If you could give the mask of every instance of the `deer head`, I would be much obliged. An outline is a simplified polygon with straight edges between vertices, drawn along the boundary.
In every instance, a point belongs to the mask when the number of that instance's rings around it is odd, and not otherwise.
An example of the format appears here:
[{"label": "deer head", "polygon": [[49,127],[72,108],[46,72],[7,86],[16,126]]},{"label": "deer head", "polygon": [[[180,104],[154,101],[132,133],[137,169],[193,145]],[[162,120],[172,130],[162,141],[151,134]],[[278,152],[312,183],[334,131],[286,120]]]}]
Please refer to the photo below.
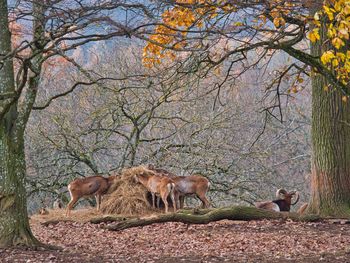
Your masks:
[{"label": "deer head", "polygon": [[[295,191],[288,192],[284,189],[278,189],[276,192],[276,197],[284,200],[291,205],[295,205],[299,200],[300,194],[299,196],[299,192]],[[295,200],[292,204],[292,199],[295,198]]]}]

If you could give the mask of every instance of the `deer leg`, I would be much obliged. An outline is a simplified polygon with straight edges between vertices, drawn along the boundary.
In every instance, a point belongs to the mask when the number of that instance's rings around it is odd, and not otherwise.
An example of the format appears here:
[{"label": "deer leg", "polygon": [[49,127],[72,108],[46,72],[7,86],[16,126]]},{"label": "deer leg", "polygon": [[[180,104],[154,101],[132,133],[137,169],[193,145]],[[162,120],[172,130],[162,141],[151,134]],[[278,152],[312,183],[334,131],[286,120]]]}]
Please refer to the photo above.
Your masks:
[{"label": "deer leg", "polygon": [[177,191],[174,191],[174,195],[176,207],[178,209],[180,207],[179,200],[179,195]]},{"label": "deer leg", "polygon": [[161,197],[159,196],[157,196],[157,206],[158,210],[160,207],[160,203]]},{"label": "deer leg", "polygon": [[70,211],[78,200],[78,198],[73,198],[68,204],[66,210],[66,216],[69,216],[70,215]]},{"label": "deer leg", "polygon": [[97,211],[101,210],[100,209],[101,199],[101,195],[100,194],[96,194],[95,197],[96,201]]},{"label": "deer leg", "polygon": [[174,192],[175,191],[171,190],[170,195],[173,205],[174,212],[176,212],[177,208],[176,210],[176,204]]},{"label": "deer leg", "polygon": [[152,207],[155,208],[155,193],[152,192],[151,194],[152,196]]},{"label": "deer leg", "polygon": [[184,205],[184,202],[185,196],[180,196],[179,199],[180,204],[180,208],[183,209]]},{"label": "deer leg", "polygon": [[161,199],[163,200],[165,207],[165,213],[168,213],[168,205],[167,198],[162,199],[164,198]]},{"label": "deer leg", "polygon": [[161,197],[163,202],[165,206],[165,213],[168,213],[168,205],[167,198],[169,194],[169,192],[163,192],[165,193],[161,193]]},{"label": "deer leg", "polygon": [[202,202],[202,208],[208,208],[210,204],[210,203],[206,197],[205,194],[203,195],[197,195],[197,196]]}]

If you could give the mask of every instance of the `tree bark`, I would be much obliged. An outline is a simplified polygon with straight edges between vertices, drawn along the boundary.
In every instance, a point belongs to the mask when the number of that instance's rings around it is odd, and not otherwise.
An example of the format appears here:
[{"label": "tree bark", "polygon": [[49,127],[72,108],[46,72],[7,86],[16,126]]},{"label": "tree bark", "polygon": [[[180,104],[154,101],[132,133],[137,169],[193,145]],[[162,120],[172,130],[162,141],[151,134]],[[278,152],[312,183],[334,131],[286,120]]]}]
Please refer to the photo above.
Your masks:
[{"label": "tree bark", "polygon": [[[33,235],[30,229],[27,211],[27,202],[25,186],[26,166],[24,148],[24,132],[34,102],[39,81],[42,61],[41,62],[42,54],[34,57],[31,63],[31,71],[28,76],[23,74],[20,85],[24,88],[20,99],[15,88],[13,61],[11,58],[4,59],[3,67],[0,68],[0,93],[13,93],[16,97],[5,100],[0,100],[0,247],[19,246],[27,246],[34,247],[43,246]],[[9,29],[7,0],[0,0],[0,54],[10,54],[11,50],[11,35]],[[43,4],[33,3],[33,13],[37,15],[33,23],[34,33],[34,37],[40,38],[40,34],[43,34],[43,25],[40,20],[40,14],[43,14]],[[23,63],[23,72],[27,72],[28,64]],[[4,57],[4,55],[0,56],[0,62]]]},{"label": "tree bark", "polygon": [[232,207],[213,209],[209,211],[208,210],[203,213],[201,211],[193,213],[189,212],[163,214],[158,216],[130,219],[115,224],[111,224],[104,227],[109,230],[118,231],[130,228],[149,225],[157,223],[174,222],[180,222],[190,224],[208,224],[208,223],[226,219],[231,220],[242,220],[246,221],[266,219],[285,219],[289,218],[296,221],[308,221],[308,222],[320,220],[320,217],[312,215],[301,216],[295,213],[280,213],[266,210],[258,209],[254,207],[250,207],[236,206],[237,207]]},{"label": "tree bark", "polygon": [[[343,94],[339,91],[332,88],[325,77],[313,72],[311,77],[312,83],[312,153],[311,198],[307,212],[318,214],[323,216],[346,217],[350,217],[350,103],[341,101]],[[313,44],[311,48],[311,55],[319,57],[330,46],[326,44],[327,35],[327,30],[325,24],[320,31],[321,36],[321,40]],[[325,87],[330,87],[327,92]]]},{"label": "tree bark", "polygon": [[[30,229],[27,211],[25,184],[25,178],[26,170],[24,150],[24,132],[27,118],[20,118],[21,114],[18,107],[18,99],[12,99],[8,100],[0,100],[0,247],[16,246],[20,245],[31,246],[38,246],[42,244],[34,237]],[[0,54],[9,54],[11,51],[11,38],[8,25],[7,0],[0,0]],[[0,93],[15,92],[14,70],[12,59],[6,58],[0,70]],[[0,55],[0,62],[4,57],[4,55]],[[29,116],[29,112],[25,112],[25,117]]]},{"label": "tree bark", "polygon": [[18,138],[16,132],[14,131],[15,127],[9,129],[8,124],[12,125],[13,121],[10,116],[6,116],[8,123],[1,119],[0,126],[0,195],[0,247],[16,246],[20,245],[31,246],[36,246],[40,245],[33,235],[30,229],[27,211],[25,184],[25,169],[24,148],[23,133],[22,138]]}]

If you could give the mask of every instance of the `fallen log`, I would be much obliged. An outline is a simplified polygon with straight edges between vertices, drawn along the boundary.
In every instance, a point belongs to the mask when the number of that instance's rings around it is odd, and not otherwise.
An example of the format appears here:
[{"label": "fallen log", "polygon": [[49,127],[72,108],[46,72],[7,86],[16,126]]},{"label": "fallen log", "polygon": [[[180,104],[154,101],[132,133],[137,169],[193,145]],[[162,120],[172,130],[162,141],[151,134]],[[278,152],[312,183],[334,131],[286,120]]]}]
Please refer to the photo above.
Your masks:
[{"label": "fallen log", "polygon": [[246,221],[268,219],[290,219],[294,221],[304,221],[311,222],[318,221],[322,218],[316,215],[300,215],[296,213],[282,213],[259,209],[254,207],[236,206],[234,207],[230,207],[206,210],[207,212],[202,214],[195,211],[187,210],[183,210],[177,213],[171,213],[148,217],[130,219],[117,223],[109,224],[103,227],[103,228],[114,231],[118,231],[134,227],[145,226],[157,223],[174,222],[180,222],[188,224],[208,224],[208,223],[226,219],[231,220],[239,220]]},{"label": "fallen log", "polygon": [[[124,221],[132,219],[140,219],[140,217],[138,216],[133,216],[127,217],[129,216],[111,215],[102,215],[104,216],[99,216],[91,218],[89,221],[90,223],[95,224],[105,223],[116,222]],[[178,210],[177,213],[188,214],[193,214],[197,215],[205,214],[213,210],[214,209],[180,209],[182,210]]]},{"label": "fallen log", "polygon": [[95,217],[89,220],[90,223],[96,224],[112,222],[118,222],[128,220],[135,217],[116,216],[111,215],[104,215],[106,216],[99,217]]}]

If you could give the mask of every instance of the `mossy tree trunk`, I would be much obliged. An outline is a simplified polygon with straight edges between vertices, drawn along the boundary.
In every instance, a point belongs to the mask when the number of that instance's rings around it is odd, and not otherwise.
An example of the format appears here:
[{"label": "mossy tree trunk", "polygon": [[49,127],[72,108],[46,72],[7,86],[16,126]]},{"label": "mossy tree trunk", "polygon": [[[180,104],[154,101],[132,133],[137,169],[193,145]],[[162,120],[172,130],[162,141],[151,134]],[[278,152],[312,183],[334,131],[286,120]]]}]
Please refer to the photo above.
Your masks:
[{"label": "mossy tree trunk", "polygon": [[[320,220],[319,216],[311,215],[301,215],[294,213],[282,213],[259,209],[252,207],[236,206],[234,207],[230,207],[214,209],[208,209],[191,212],[192,211],[180,211],[177,213],[171,213],[141,218],[133,218],[105,226],[106,229],[114,231],[118,231],[130,228],[149,225],[157,223],[176,222],[180,222],[188,224],[205,224],[226,219],[231,220],[239,220],[246,221],[266,219],[290,219],[298,221],[308,221],[308,222]],[[95,223],[106,222],[103,218],[96,218],[91,222]],[[109,217],[109,221],[120,221],[120,218],[115,218]]]},{"label": "mossy tree trunk", "polygon": [[[324,76],[313,73],[312,78],[312,160],[311,191],[311,199],[309,205],[308,211],[325,216],[346,217],[350,217],[350,102],[345,102],[341,100],[343,95],[340,91],[333,88]],[[313,56],[319,56],[328,48],[326,40],[327,29],[324,26],[321,32],[321,40],[312,45],[311,52]]]},{"label": "mossy tree trunk", "polygon": [[[37,246],[40,244],[33,235],[30,229],[27,212],[25,182],[26,170],[24,148],[24,133],[26,125],[36,94],[40,73],[40,57],[35,57],[31,63],[31,69],[38,72],[30,72],[29,74],[25,64],[22,72],[23,82],[17,84],[17,91],[15,87],[13,61],[10,57],[4,59],[4,55],[11,53],[11,38],[9,30],[7,4],[7,0],[0,0],[0,61],[4,60],[1,68],[0,66],[0,94],[6,94],[6,96],[0,96],[0,247],[16,246],[20,245],[31,246]],[[34,22],[34,26],[36,32],[40,32],[40,27]],[[24,89],[20,99],[18,96],[18,89]]]},{"label": "mossy tree trunk", "polygon": [[0,123],[0,209],[0,247],[14,246],[18,245],[35,246],[39,244],[32,234],[29,225],[26,203],[25,178],[25,170],[24,147],[23,130],[19,127],[17,127],[15,117],[15,106],[10,112],[6,114]]}]

